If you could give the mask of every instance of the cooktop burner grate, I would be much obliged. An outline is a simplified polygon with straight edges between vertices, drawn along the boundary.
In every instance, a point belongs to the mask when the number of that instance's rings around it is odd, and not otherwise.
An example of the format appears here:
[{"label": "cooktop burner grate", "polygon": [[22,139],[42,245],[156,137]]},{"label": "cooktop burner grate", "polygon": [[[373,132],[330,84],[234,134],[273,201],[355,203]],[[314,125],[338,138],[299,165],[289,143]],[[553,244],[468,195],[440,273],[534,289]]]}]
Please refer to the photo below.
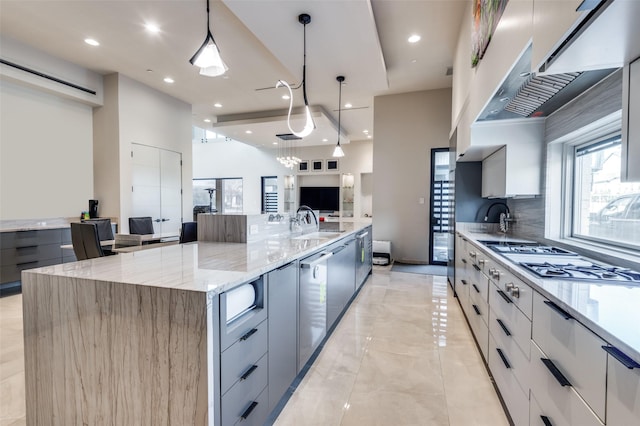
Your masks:
[{"label": "cooktop burner grate", "polygon": [[611,282],[630,283],[635,283],[640,284],[640,273],[629,269],[616,267],[607,267],[595,264],[582,265],[568,264],[555,264],[548,262],[540,263],[522,262],[521,265],[543,278],[561,278],[579,280],[591,280]]}]

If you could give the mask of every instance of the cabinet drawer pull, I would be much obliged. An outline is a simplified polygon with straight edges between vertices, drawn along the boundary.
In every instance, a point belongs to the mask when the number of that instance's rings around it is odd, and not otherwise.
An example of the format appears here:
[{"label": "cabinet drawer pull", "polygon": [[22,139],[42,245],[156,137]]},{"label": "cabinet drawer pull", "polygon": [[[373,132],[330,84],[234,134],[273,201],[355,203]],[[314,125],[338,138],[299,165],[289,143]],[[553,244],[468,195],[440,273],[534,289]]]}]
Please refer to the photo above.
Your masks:
[{"label": "cabinet drawer pull", "polygon": [[16,247],[16,250],[31,249],[36,248],[39,246],[37,245],[28,245],[30,246],[26,246]]},{"label": "cabinet drawer pull", "polygon": [[462,263],[467,264],[467,260],[463,258],[461,259]]},{"label": "cabinet drawer pull", "polygon": [[480,293],[480,291],[478,287],[477,288],[476,284],[472,284],[472,285],[474,289],[477,293]]},{"label": "cabinet drawer pull", "polygon": [[467,285],[467,280],[459,280],[463,282],[462,283],[463,285]]},{"label": "cabinet drawer pull", "polygon": [[573,317],[567,312],[554,303],[548,300],[544,300],[546,301],[542,302],[561,316],[566,320],[572,319]]},{"label": "cabinet drawer pull", "polygon": [[506,326],[501,319],[496,319],[497,323],[499,324],[503,331],[506,335],[507,336],[511,336],[511,332],[509,330]]},{"label": "cabinet drawer pull", "polygon": [[16,263],[16,267],[17,265],[18,267],[27,265],[32,264],[36,264],[39,262],[37,261],[30,261],[26,262]]},{"label": "cabinet drawer pull", "polygon": [[335,255],[346,248],[347,247],[343,245],[343,246],[338,247],[332,251],[332,254]]},{"label": "cabinet drawer pull", "polygon": [[473,308],[477,315],[481,315],[481,313],[477,305],[473,304],[475,305],[472,305]]},{"label": "cabinet drawer pull", "polygon": [[478,265],[474,264],[473,265],[474,269],[478,270],[476,271],[481,271],[481,269]]},{"label": "cabinet drawer pull", "polygon": [[540,418],[541,418],[544,425],[547,426],[553,426],[553,425],[547,416],[541,415]]},{"label": "cabinet drawer pull", "polygon": [[501,290],[496,290],[499,295],[508,303],[513,303],[513,301]]},{"label": "cabinet drawer pull", "polygon": [[496,349],[496,350],[498,353],[504,364],[507,369],[511,369],[512,368],[506,357],[501,349],[497,348]]},{"label": "cabinet drawer pull", "polygon": [[546,358],[541,358],[541,360],[556,379],[561,386],[573,386],[566,377],[565,377],[551,360]]},{"label": "cabinet drawer pull", "polygon": [[258,331],[256,328],[253,328],[241,337],[240,338],[239,340],[241,341],[245,341],[246,340]]},{"label": "cabinet drawer pull", "polygon": [[248,418],[248,417],[258,404],[258,402],[254,401],[252,401],[248,408],[247,408],[241,416],[242,419],[244,420]]},{"label": "cabinet drawer pull", "polygon": [[276,270],[281,271],[279,270],[283,270],[293,265],[296,262],[290,262],[282,266],[277,268]]},{"label": "cabinet drawer pull", "polygon": [[256,365],[252,365],[240,378],[241,381],[245,380],[259,367]]},{"label": "cabinet drawer pull", "polygon": [[621,351],[615,347],[610,345],[608,346],[602,346],[602,348],[609,354],[616,359],[622,364],[629,369],[640,368],[640,365]]}]

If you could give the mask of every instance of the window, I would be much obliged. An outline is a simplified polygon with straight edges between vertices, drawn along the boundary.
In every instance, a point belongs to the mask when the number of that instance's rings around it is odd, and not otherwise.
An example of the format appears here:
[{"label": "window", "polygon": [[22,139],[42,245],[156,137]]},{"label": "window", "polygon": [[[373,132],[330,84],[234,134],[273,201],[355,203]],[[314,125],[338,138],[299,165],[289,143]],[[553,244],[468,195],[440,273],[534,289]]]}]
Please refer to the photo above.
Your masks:
[{"label": "window", "polygon": [[620,181],[621,165],[621,137],[616,137],[585,143],[574,148],[574,182],[572,220],[572,236],[617,246],[635,249],[640,248],[640,183],[624,183]]}]

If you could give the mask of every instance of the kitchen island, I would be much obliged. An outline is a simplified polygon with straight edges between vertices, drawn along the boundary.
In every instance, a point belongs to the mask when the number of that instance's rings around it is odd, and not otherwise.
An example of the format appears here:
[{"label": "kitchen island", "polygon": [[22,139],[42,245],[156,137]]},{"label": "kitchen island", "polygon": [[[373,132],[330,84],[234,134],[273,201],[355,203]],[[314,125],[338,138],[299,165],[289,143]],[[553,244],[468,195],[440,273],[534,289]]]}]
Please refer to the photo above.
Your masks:
[{"label": "kitchen island", "polygon": [[[340,235],[267,239],[246,244],[202,242],[178,245],[30,270],[23,273],[23,296],[27,424],[74,424],[227,425],[244,419],[246,424],[261,424],[273,405],[281,395],[270,395],[261,368],[268,359],[266,347],[269,337],[267,296],[271,289],[278,289],[280,282],[268,278],[271,272],[297,265],[298,260],[354,235],[371,225],[367,223],[344,223]],[[236,319],[227,317],[226,293],[250,282],[257,291],[254,306]],[[239,359],[254,352],[260,356],[244,371]],[[235,395],[260,391],[247,406]],[[237,380],[228,376],[233,369],[241,369]],[[236,350],[241,342],[248,342],[247,350]],[[295,292],[288,303],[296,307]],[[230,412],[241,406],[240,412]]]}]

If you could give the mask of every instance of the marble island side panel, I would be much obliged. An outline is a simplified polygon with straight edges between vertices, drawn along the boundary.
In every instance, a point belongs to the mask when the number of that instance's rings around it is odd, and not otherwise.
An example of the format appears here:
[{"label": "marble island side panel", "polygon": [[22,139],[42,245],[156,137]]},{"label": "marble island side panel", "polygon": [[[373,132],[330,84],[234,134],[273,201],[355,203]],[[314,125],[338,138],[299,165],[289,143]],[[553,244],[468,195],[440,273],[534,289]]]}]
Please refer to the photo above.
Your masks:
[{"label": "marble island side panel", "polygon": [[103,282],[79,277],[73,278],[31,273],[23,287],[23,309],[25,350],[26,418],[28,425],[64,424],[69,425],[105,424],[122,425],[212,425],[209,416],[212,398],[210,378],[211,342],[207,325],[211,323],[211,306],[206,293],[174,289]]}]

